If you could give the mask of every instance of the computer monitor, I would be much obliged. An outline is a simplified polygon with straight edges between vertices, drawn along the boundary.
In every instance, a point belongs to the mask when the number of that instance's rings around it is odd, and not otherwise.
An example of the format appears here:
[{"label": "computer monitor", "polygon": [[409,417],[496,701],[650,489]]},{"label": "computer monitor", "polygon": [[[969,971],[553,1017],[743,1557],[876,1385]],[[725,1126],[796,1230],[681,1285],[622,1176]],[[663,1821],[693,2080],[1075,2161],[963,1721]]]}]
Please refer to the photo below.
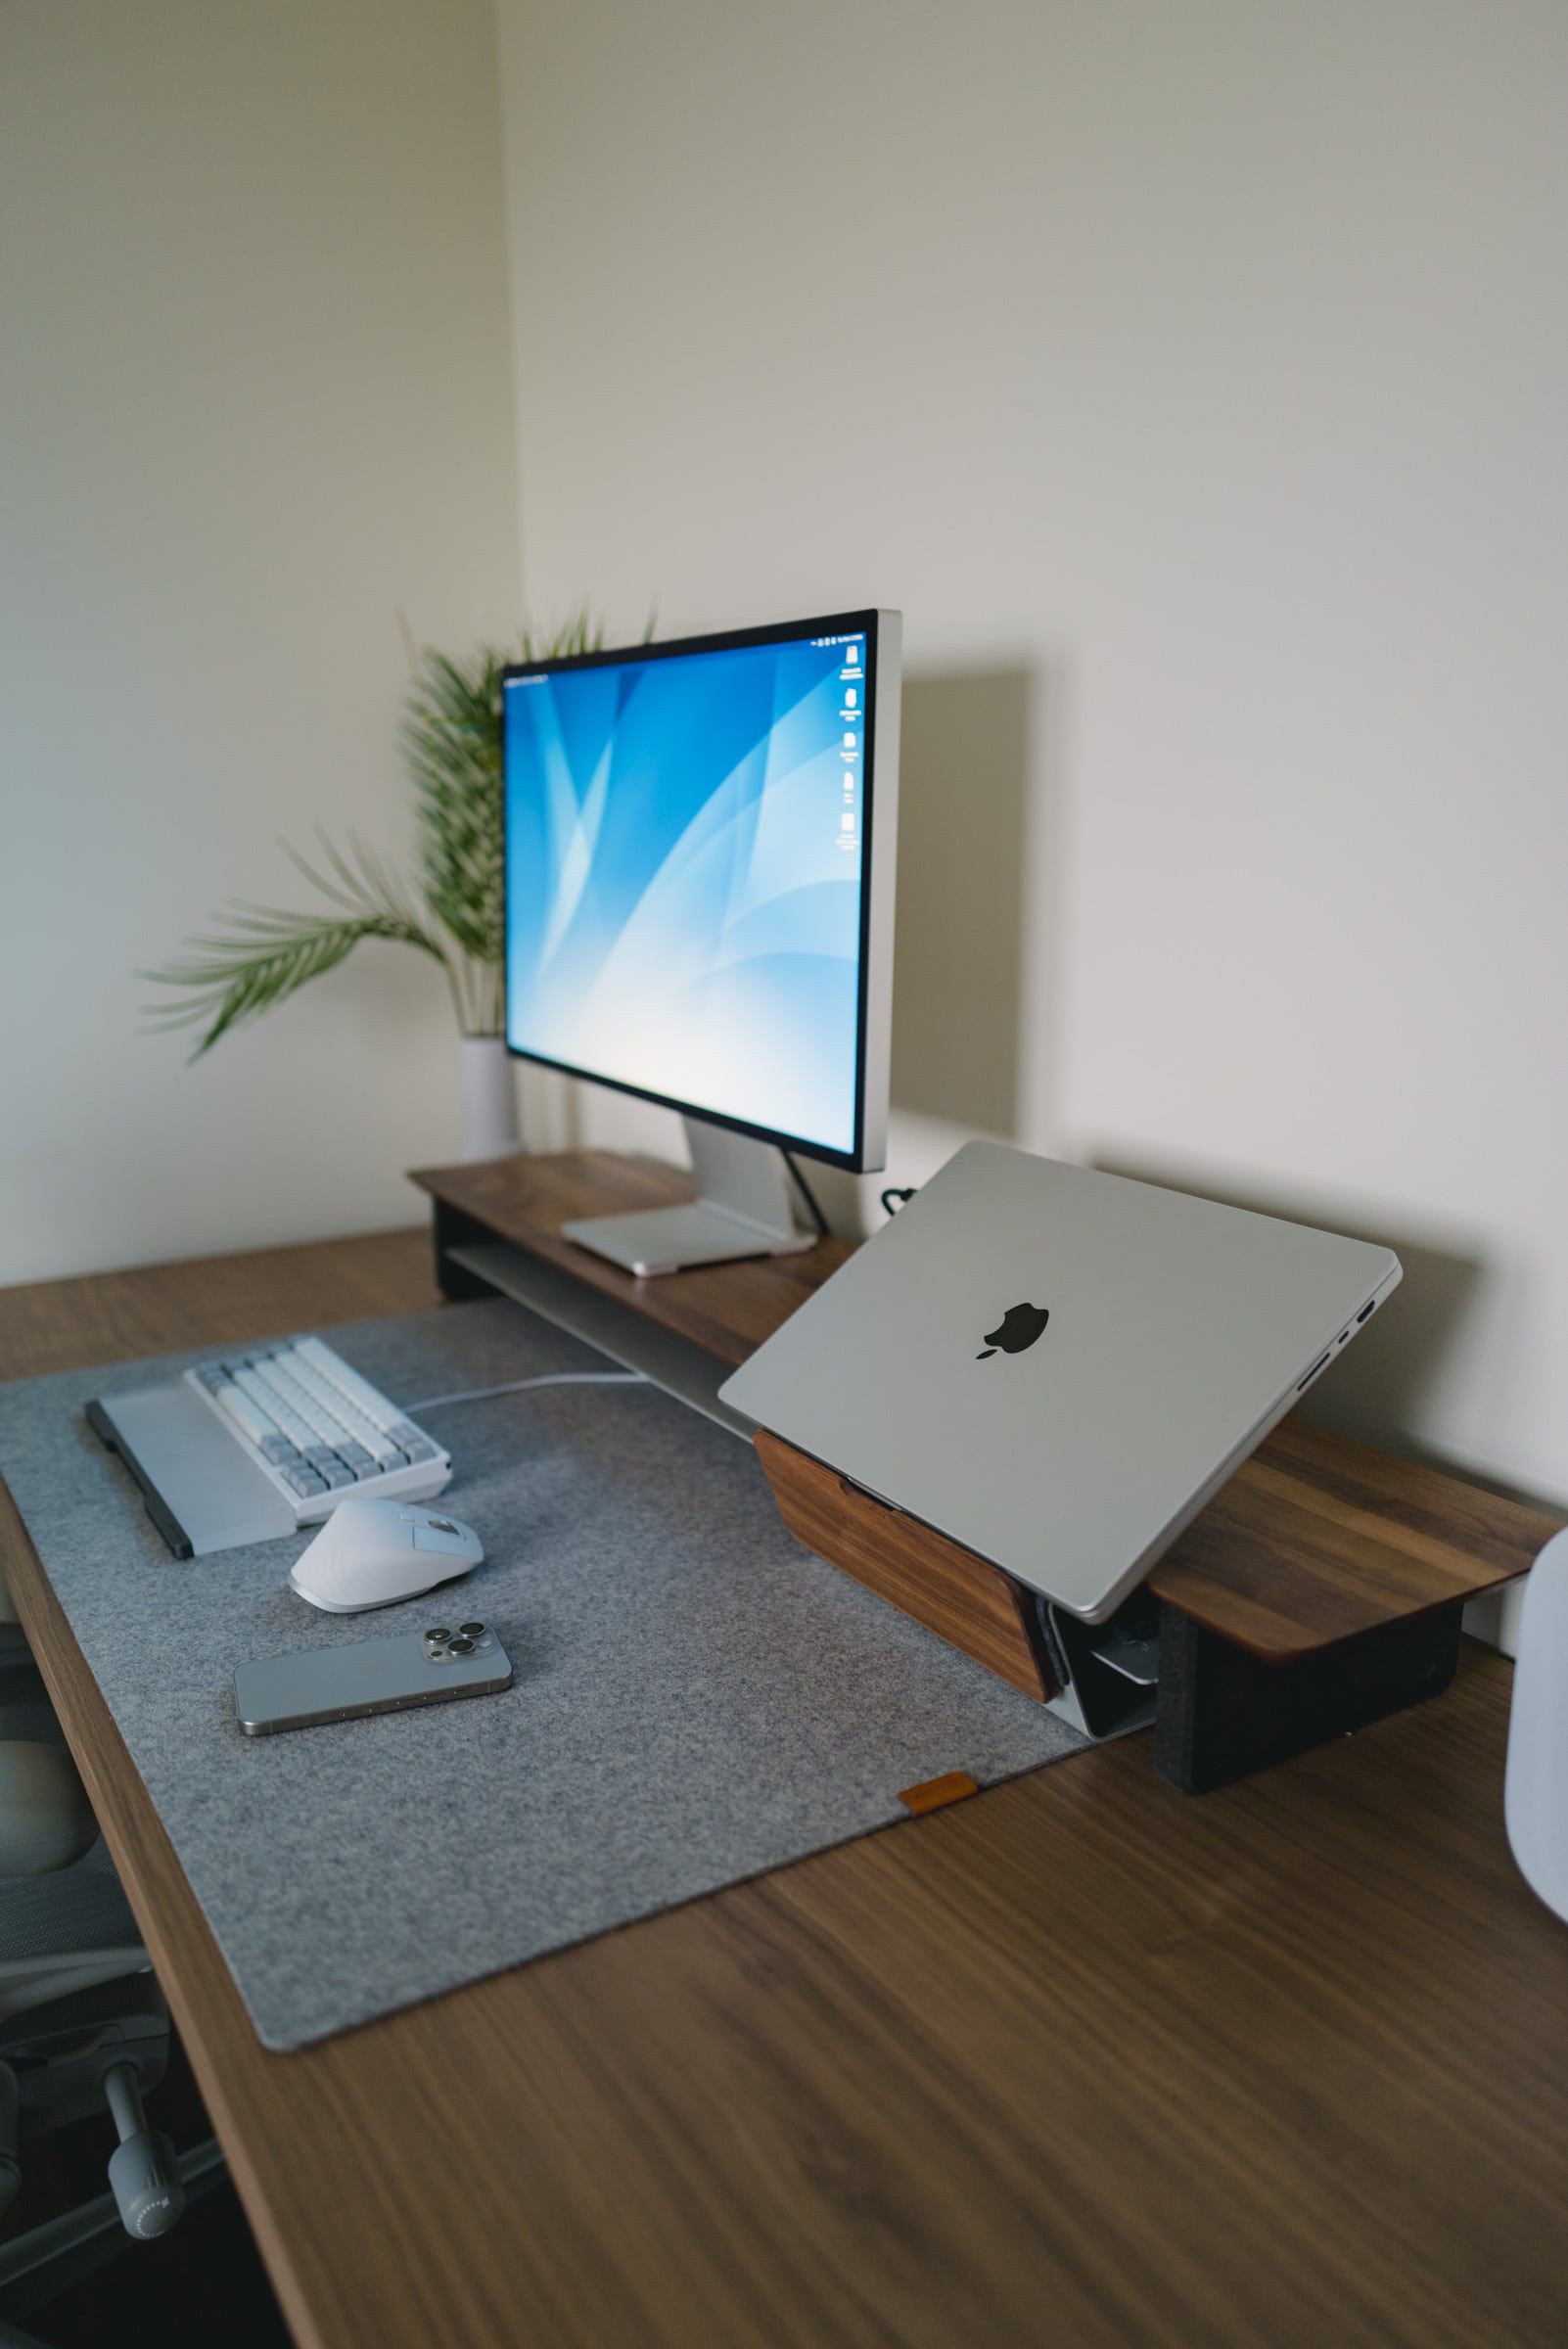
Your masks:
[{"label": "computer monitor", "polygon": [[795,1228],[780,1149],[858,1172],[882,1167],[887,1112],[900,672],[900,615],[868,610],[740,631],[511,666],[502,673],[506,1036],[513,1053],[682,1112],[698,1179],[697,1207],[577,1223],[571,1235],[640,1273],[810,1245]]}]

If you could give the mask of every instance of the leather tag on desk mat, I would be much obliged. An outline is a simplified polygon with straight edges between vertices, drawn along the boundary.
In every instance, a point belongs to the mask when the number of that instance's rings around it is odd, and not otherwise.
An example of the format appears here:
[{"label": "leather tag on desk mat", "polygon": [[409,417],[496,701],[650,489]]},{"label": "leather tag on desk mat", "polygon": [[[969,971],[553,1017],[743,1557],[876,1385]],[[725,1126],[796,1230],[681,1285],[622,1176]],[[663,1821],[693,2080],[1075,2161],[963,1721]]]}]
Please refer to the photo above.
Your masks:
[{"label": "leather tag on desk mat", "polygon": [[898,1799],[915,1817],[952,1804],[980,1792],[979,1784],[973,1776],[963,1772],[951,1772],[921,1782],[900,1792]]}]

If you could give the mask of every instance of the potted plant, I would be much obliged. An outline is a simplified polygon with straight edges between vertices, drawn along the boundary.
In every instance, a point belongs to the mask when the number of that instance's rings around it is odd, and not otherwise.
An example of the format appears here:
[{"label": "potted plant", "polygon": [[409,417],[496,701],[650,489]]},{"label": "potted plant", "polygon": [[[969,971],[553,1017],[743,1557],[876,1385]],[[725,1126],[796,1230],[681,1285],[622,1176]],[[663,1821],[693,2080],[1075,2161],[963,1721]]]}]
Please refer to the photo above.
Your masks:
[{"label": "potted plant", "polygon": [[390,940],[423,952],[443,969],[461,1039],[464,1157],[498,1156],[519,1146],[515,1089],[504,1036],[500,677],[508,662],[575,655],[603,648],[604,632],[585,606],[546,639],[524,627],[516,649],[484,645],[462,660],[428,649],[418,656],[402,717],[400,748],[415,791],[416,840],[413,877],[395,873],[370,846],[350,835],[346,849],[321,831],[316,860],[280,844],[321,902],[298,912],[233,898],[214,931],[191,937],[171,959],[141,975],[170,992],[151,1013],[155,1029],[198,1028],[193,1060],[208,1052],[225,1033],[259,1016],[343,961],[366,939]]}]

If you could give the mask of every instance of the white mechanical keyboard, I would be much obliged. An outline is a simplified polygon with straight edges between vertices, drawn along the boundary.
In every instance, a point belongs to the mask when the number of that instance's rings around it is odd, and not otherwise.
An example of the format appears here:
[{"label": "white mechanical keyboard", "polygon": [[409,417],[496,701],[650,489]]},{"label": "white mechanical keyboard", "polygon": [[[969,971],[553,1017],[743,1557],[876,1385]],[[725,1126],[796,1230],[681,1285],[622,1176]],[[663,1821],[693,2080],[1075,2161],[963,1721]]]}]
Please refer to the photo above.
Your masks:
[{"label": "white mechanical keyboard", "polygon": [[444,1489],[453,1473],[449,1454],[318,1337],[304,1337],[187,1371],[184,1376],[289,1502],[300,1525],[321,1521],[348,1494],[379,1497],[431,1498]]}]

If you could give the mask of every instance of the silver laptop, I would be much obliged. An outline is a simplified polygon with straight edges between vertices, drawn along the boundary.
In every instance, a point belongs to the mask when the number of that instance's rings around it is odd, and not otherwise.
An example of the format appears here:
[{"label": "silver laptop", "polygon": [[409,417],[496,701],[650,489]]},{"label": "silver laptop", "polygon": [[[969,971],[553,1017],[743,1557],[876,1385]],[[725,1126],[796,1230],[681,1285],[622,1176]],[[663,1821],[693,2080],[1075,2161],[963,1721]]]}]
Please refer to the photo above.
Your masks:
[{"label": "silver laptop", "polygon": [[1086,1621],[1101,1622],[1400,1282],[1401,1265],[1387,1249],[991,1143],[969,1143],[775,1333],[719,1391],[723,1401],[885,1501],[938,1529]]}]

